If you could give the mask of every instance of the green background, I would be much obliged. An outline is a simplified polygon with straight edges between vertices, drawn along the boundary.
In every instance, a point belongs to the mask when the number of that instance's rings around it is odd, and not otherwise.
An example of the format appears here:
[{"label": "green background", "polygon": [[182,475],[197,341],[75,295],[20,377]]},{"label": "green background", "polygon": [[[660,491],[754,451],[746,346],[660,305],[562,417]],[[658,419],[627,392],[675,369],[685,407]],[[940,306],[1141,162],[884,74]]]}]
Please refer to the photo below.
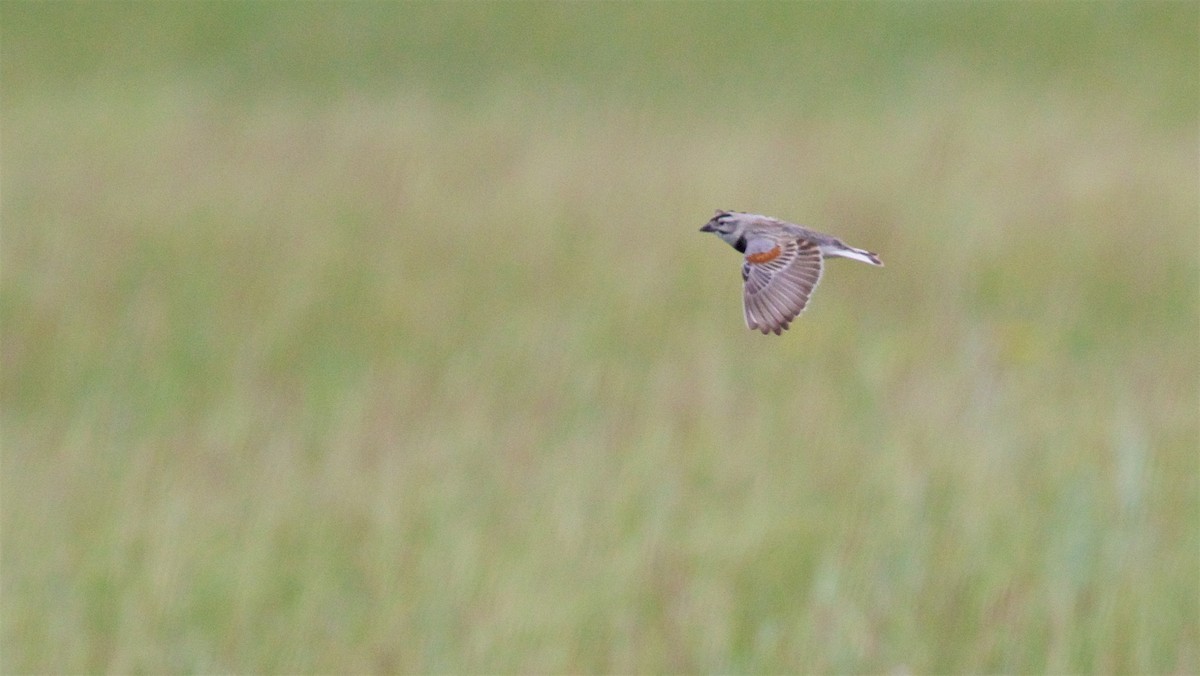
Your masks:
[{"label": "green background", "polygon": [[[1200,5],[1193,3],[451,3],[34,3],[0,2],[0,360],[2,518],[0,671],[9,672],[1200,672],[1200,263]],[[880,253],[885,269],[833,260],[809,310],[782,338],[747,332],[741,316],[738,255],[699,228],[717,208],[775,214]]]}]

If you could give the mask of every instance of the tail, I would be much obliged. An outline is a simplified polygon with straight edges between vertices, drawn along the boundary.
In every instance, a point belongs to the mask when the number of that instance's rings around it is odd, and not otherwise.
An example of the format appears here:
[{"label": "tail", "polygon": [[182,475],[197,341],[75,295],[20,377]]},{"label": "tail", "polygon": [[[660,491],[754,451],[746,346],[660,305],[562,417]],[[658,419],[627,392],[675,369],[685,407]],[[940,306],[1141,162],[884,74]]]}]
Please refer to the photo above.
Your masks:
[{"label": "tail", "polygon": [[840,247],[827,252],[828,257],[841,257],[859,261],[872,265],[881,267],[885,265],[876,253],[844,245]]}]

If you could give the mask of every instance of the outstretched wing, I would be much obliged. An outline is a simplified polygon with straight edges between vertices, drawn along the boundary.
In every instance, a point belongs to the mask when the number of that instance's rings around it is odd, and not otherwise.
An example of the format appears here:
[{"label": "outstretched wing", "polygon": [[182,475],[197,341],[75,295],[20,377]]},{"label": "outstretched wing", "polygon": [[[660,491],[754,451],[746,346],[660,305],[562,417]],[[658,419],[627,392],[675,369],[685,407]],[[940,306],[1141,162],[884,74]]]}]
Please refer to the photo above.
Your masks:
[{"label": "outstretched wing", "polygon": [[805,239],[788,239],[781,243],[766,238],[748,241],[742,273],[744,281],[744,312],[747,325],[750,329],[778,335],[804,310],[822,274],[822,256],[817,244]]}]

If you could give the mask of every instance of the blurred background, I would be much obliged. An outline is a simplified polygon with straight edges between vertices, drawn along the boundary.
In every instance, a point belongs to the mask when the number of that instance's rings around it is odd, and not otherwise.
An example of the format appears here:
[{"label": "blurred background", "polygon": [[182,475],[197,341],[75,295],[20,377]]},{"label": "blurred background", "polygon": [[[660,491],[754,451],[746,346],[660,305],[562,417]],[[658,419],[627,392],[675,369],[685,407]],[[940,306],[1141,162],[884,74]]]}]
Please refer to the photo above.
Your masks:
[{"label": "blurred background", "polygon": [[[0,5],[2,434],[2,671],[7,672],[1200,672],[1200,159],[1200,5],[1193,3],[628,3],[6,3]],[[781,338],[748,332],[742,319],[738,254],[698,228],[719,208],[766,213],[829,232],[882,255],[885,269],[833,260],[808,312]]]}]

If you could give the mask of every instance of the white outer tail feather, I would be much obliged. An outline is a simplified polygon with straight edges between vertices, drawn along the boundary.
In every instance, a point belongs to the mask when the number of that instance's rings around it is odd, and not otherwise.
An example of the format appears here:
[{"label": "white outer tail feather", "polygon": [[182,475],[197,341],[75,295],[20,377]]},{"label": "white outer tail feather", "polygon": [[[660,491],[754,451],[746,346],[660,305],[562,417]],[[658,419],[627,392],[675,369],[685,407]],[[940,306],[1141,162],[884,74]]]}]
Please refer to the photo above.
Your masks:
[{"label": "white outer tail feather", "polygon": [[874,253],[867,251],[850,247],[833,249],[822,252],[829,257],[841,257],[859,261],[876,266],[883,266],[882,261]]}]

